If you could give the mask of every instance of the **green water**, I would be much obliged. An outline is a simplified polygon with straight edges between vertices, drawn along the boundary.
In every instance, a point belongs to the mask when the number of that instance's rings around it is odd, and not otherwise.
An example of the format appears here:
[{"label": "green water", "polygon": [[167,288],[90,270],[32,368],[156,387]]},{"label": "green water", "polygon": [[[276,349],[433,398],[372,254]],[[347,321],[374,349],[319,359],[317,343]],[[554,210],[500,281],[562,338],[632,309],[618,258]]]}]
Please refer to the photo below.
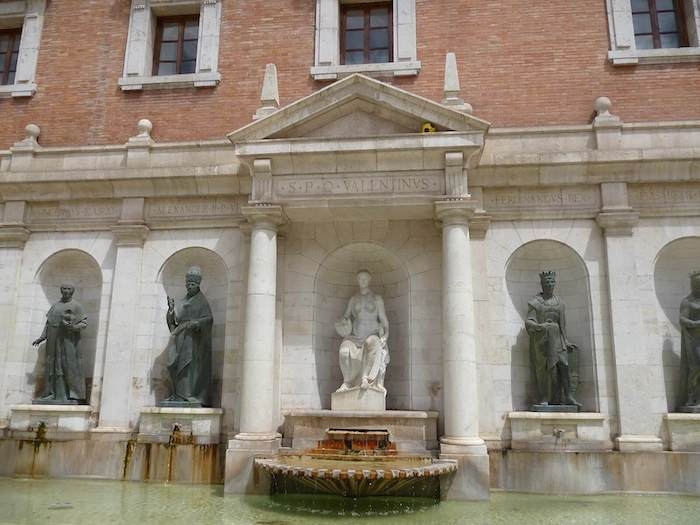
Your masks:
[{"label": "green water", "polygon": [[207,525],[211,524],[280,525],[332,523],[336,525],[363,523],[379,524],[424,525],[476,524],[481,525],[515,524],[519,525],[538,524],[633,524],[637,525],[678,524],[698,525],[700,521],[700,497],[642,495],[570,496],[548,496],[494,492],[490,502],[437,502],[413,498],[369,498],[357,501],[327,496],[303,496],[257,497],[223,496],[222,487],[83,480],[32,480],[0,478],[0,524],[91,525],[126,524],[144,525],[163,524]]}]

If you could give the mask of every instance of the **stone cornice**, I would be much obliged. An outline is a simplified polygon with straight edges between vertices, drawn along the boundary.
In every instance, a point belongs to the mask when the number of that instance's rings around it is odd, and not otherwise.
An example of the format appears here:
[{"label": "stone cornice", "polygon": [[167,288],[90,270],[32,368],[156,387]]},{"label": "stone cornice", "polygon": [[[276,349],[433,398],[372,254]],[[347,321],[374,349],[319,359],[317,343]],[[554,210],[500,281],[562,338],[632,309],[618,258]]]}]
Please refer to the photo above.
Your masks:
[{"label": "stone cornice", "polygon": [[253,229],[267,229],[275,231],[283,224],[288,221],[281,206],[275,205],[254,205],[241,208],[241,212],[248,222],[251,223]]},{"label": "stone cornice", "polygon": [[622,210],[604,211],[598,214],[596,218],[597,223],[604,231],[606,236],[611,236],[620,237],[633,235],[633,231],[639,220],[639,213],[630,209],[628,210]]},{"label": "stone cornice", "polygon": [[29,237],[30,231],[23,226],[17,226],[13,225],[11,226],[0,226],[0,248],[22,248],[25,244]]},{"label": "stone cornice", "polygon": [[112,231],[115,237],[117,246],[133,246],[142,247],[150,231],[150,230],[145,224],[121,224],[113,227]]}]

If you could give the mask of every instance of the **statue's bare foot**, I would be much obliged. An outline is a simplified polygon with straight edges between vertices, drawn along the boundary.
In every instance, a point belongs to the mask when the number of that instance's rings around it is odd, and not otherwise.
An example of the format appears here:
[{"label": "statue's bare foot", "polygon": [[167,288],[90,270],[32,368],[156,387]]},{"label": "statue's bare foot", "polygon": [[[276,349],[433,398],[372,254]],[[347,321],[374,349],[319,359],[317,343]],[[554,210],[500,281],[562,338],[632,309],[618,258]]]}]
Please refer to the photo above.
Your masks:
[{"label": "statue's bare foot", "polygon": [[50,393],[52,394],[48,394],[40,398],[42,400],[54,400],[55,398],[54,394]]},{"label": "statue's bare foot", "polygon": [[345,383],[344,383],[335,391],[338,392],[342,392],[347,391],[351,388]]},{"label": "statue's bare foot", "polygon": [[368,389],[370,385],[368,379],[365,377],[363,377],[360,387],[362,390],[366,390]]},{"label": "statue's bare foot", "polygon": [[565,400],[565,404],[572,405],[574,405],[580,408],[581,407],[583,405],[573,398],[574,397],[570,395],[568,396],[567,396]]}]

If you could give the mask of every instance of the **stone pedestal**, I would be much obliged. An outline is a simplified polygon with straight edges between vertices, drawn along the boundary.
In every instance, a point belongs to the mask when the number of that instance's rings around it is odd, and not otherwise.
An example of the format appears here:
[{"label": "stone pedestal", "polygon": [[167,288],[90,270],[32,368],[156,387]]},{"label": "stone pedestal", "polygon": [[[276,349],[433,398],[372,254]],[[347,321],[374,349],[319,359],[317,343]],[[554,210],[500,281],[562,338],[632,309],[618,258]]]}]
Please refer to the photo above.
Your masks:
[{"label": "stone pedestal", "polygon": [[140,413],[139,428],[137,439],[138,443],[170,443],[203,445],[208,444],[215,444],[220,442],[221,424],[223,409],[217,408],[179,408],[147,407],[142,409]]},{"label": "stone pedestal", "polygon": [[363,411],[325,410],[295,410],[284,413],[284,445],[300,451],[316,448],[321,440],[328,439],[328,430],[358,430],[362,429],[385,430],[389,433],[389,441],[395,444],[398,453],[425,453],[438,449],[437,428],[438,411]]},{"label": "stone pedestal", "polygon": [[345,391],[332,393],[331,398],[331,410],[360,411],[386,411],[386,392],[378,389],[370,388],[364,389],[357,387]]},{"label": "stone pedestal", "polygon": [[92,407],[87,405],[27,405],[14,405],[10,407],[11,413],[9,426],[10,437],[18,439],[42,439],[53,440],[86,439],[89,431],[92,412]]},{"label": "stone pedestal", "polygon": [[668,414],[664,417],[667,426],[670,439],[670,447],[672,451],[689,452],[700,452],[700,413],[675,413]]},{"label": "stone pedestal", "polygon": [[610,430],[604,415],[593,413],[511,412],[509,416],[512,437],[510,446],[514,450],[524,450],[554,452],[596,451],[610,451],[614,447],[610,438]]}]

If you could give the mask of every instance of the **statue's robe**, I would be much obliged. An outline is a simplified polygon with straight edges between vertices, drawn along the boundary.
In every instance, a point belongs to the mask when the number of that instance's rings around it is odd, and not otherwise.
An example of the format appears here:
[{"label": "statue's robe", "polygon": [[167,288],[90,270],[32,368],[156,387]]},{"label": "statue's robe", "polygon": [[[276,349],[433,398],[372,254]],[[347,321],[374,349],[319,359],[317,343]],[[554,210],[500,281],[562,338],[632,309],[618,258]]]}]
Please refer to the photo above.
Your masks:
[{"label": "statue's robe", "polygon": [[[688,406],[700,405],[700,328],[690,328],[681,321],[681,362],[680,366],[681,372],[681,399]],[[693,321],[700,321],[700,302],[691,295],[681,301],[680,312],[680,317]]]},{"label": "statue's robe", "polygon": [[[81,304],[71,298],[68,302],[59,301],[52,305],[47,314],[47,320],[41,337],[46,339],[45,352],[45,385],[43,397],[50,398],[81,401],[86,399],[86,388],[82,364],[82,357],[78,348],[81,330],[87,327],[87,317]],[[63,319],[70,321],[70,326],[64,326]]]},{"label": "statue's robe", "polygon": [[[165,316],[171,333],[167,349],[167,365],[172,383],[172,392],[171,399],[192,402],[199,402],[203,407],[209,404],[209,398],[211,379],[211,360],[213,316],[209,305],[203,293],[200,291],[191,297],[185,299],[178,313],[170,312]],[[194,327],[190,326],[190,321],[198,321],[198,326]]]}]

